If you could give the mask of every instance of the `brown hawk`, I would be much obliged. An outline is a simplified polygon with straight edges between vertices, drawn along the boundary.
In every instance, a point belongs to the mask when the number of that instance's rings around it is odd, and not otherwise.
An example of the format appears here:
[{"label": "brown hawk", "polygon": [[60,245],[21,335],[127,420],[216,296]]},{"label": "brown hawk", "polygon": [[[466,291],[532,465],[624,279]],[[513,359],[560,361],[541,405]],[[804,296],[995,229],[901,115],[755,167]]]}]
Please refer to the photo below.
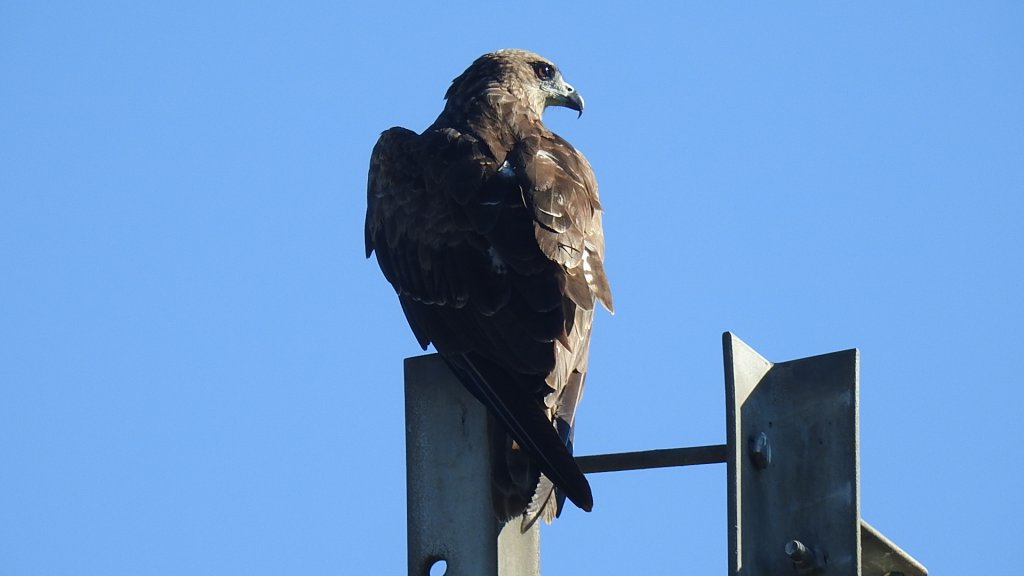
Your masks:
[{"label": "brown hawk", "polygon": [[593,504],[590,486],[572,456],[574,416],[584,387],[595,300],[612,312],[612,299],[604,268],[604,240],[596,180],[586,157],[543,125],[542,114],[547,106],[563,106],[583,113],[583,100],[551,61],[529,51],[508,49],[482,55],[448,88],[444,110],[421,135],[399,126],[382,133],[370,160],[365,238],[367,258],[373,251],[387,280],[393,285],[412,330],[424,350],[431,342],[460,380],[488,409],[491,417],[492,490],[496,513],[504,521],[523,513],[523,531],[542,515],[548,522],[560,512],[564,495],[588,512]]}]

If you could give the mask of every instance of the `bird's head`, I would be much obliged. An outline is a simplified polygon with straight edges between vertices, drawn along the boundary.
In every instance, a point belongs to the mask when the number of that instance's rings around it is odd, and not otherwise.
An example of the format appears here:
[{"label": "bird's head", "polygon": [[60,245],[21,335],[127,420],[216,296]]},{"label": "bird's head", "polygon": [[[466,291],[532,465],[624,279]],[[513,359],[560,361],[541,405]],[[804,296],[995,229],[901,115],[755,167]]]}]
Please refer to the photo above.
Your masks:
[{"label": "bird's head", "polygon": [[517,49],[504,49],[482,55],[461,75],[455,79],[446,96],[449,101],[470,98],[486,97],[487,92],[495,89],[506,90],[521,101],[527,103],[531,111],[539,118],[547,106],[562,106],[577,111],[581,116],[584,108],[584,100],[573,86],[566,82],[556,65],[549,60],[533,52]]}]

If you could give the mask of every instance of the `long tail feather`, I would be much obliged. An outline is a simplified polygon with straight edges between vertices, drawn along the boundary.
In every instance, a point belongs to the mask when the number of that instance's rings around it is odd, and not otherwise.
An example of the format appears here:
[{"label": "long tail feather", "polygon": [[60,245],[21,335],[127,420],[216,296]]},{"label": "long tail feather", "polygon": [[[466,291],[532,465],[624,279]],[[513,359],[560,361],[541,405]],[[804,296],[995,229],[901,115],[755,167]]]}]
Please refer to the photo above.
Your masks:
[{"label": "long tail feather", "polygon": [[547,420],[541,406],[511,386],[491,382],[500,378],[499,371],[482,359],[471,359],[466,355],[444,357],[448,364],[470,390],[492,413],[516,442],[530,454],[545,475],[568,496],[571,501],[586,512],[593,508],[593,498],[590,485],[576,463],[571,453],[551,422]]}]

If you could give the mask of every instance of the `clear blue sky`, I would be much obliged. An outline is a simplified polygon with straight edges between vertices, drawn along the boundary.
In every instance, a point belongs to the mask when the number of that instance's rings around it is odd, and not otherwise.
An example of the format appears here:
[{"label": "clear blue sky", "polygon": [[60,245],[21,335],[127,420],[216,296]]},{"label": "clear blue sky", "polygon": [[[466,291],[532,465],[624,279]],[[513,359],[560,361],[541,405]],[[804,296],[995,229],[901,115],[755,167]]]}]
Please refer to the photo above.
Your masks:
[{"label": "clear blue sky", "polygon": [[[439,113],[447,84],[481,53],[501,47],[530,48],[552,58],[587,99],[586,115],[553,108],[547,123],[588,155],[600,180],[616,316],[599,316],[577,439],[580,454],[724,442],[721,333],[729,329],[776,362],[855,346],[861,349],[862,510],[865,518],[937,573],[1014,573],[1021,539],[1020,420],[1024,307],[1024,8],[1018,2],[906,2],[758,4],[674,3],[653,9],[570,2],[393,6],[383,3],[89,3],[7,2],[0,11],[0,573],[15,576],[67,574],[400,574],[405,568],[402,358],[420,352],[376,263],[362,258],[367,158],[379,132],[395,124],[421,130]],[[542,534],[544,574],[723,574],[726,566],[725,467],[596,475],[594,513],[570,509]]]}]

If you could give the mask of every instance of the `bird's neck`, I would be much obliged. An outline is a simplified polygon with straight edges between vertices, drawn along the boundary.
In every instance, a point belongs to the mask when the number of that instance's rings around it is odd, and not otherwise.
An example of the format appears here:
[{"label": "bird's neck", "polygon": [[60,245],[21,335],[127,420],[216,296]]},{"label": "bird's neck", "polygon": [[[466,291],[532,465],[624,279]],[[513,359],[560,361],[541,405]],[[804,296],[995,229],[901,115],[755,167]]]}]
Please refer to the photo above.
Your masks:
[{"label": "bird's neck", "polygon": [[474,96],[449,100],[444,111],[435,123],[435,127],[450,127],[475,136],[485,141],[497,158],[502,157],[519,141],[526,135],[535,133],[538,129],[545,130],[540,113],[527,106],[522,106],[522,101],[510,93],[497,90],[490,90]]}]

